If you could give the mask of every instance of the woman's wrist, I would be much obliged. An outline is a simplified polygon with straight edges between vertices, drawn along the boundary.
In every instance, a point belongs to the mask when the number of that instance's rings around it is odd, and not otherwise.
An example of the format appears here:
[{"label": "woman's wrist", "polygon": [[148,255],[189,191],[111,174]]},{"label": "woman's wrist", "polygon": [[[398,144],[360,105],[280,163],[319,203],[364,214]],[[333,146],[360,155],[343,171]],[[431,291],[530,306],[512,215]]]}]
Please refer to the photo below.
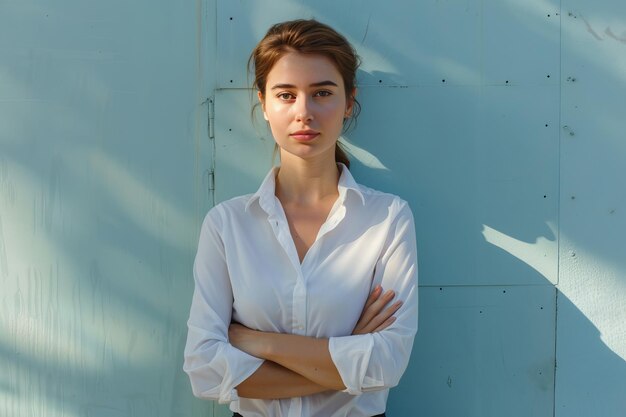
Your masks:
[{"label": "woman's wrist", "polygon": [[271,361],[274,354],[276,350],[275,348],[276,344],[280,342],[280,333],[263,332],[259,331],[257,337],[258,344],[257,346],[259,357],[263,359]]}]

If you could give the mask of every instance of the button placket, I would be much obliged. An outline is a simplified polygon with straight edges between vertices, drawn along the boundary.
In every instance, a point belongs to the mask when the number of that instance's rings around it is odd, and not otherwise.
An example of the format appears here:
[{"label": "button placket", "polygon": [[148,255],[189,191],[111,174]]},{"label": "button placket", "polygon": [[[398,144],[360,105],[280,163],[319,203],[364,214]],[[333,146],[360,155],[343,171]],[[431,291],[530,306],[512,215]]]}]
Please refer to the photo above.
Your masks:
[{"label": "button placket", "polygon": [[276,226],[278,231],[277,234],[279,241],[284,249],[296,270],[300,272],[300,262],[295,243],[291,234],[286,215],[282,206],[277,197],[274,197],[273,204],[273,214],[272,219],[276,222]]},{"label": "button placket", "polygon": [[293,291],[292,327],[294,334],[302,335],[306,335],[307,325],[306,321],[307,301],[307,296],[306,285],[300,271],[299,270],[298,278]]},{"label": "button placket", "polygon": [[300,269],[300,264],[293,240],[289,231],[286,221],[279,218],[274,214],[268,216],[268,220],[276,238],[297,271]]}]

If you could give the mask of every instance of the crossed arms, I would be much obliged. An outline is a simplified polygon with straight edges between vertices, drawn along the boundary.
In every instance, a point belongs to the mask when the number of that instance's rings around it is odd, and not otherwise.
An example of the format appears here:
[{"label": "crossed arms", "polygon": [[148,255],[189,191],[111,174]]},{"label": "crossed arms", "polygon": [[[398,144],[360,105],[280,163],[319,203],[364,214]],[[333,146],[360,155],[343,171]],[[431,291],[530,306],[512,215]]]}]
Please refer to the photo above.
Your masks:
[{"label": "crossed arms", "polygon": [[[329,352],[329,339],[317,338],[297,335],[255,331],[235,323],[229,327],[229,340],[232,345],[241,350],[265,361],[253,374],[237,386],[238,396],[247,398],[270,399],[287,398],[308,395],[328,390],[344,391],[346,388]],[[377,332],[386,328],[395,321],[394,313],[402,306],[402,300],[390,304],[395,294],[391,290],[383,293],[381,286],[377,286],[370,295],[364,307],[362,314],[353,331],[353,335]]]}]

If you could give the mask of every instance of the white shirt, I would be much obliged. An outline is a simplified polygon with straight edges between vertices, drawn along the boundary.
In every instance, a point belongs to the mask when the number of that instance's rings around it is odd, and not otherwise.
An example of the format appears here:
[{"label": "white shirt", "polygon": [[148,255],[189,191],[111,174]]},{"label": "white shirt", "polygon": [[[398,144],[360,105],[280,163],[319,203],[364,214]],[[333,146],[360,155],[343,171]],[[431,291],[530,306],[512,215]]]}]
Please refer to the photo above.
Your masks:
[{"label": "white shirt", "polygon": [[[308,416],[331,417],[368,417],[384,412],[389,389],[397,384],[407,365],[417,329],[417,258],[413,215],[407,203],[399,197],[357,184],[347,168],[339,163],[342,171],[338,183],[339,196],[304,259],[300,262],[281,203],[275,196],[276,167],[271,170],[256,193],[238,197],[218,204],[207,213],[202,225],[193,271],[195,286],[188,324],[189,329],[185,352],[184,370],[189,375],[195,396],[230,404],[230,408],[246,417],[283,417]],[[327,392],[301,397],[277,400],[238,398],[236,386],[253,374],[263,361],[233,347],[228,341],[228,327],[232,320],[261,331],[288,333],[329,339],[330,354],[347,389],[342,392]],[[404,304],[395,314],[396,322],[380,332],[362,335],[351,335],[368,295],[378,283],[384,290],[393,289]]]}]

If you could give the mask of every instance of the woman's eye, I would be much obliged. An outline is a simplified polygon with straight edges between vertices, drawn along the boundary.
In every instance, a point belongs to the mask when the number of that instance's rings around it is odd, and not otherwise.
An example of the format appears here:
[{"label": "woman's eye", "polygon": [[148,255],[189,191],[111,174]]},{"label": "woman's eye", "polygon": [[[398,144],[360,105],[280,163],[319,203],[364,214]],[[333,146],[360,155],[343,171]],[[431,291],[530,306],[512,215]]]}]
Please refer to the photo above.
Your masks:
[{"label": "woman's eye", "polygon": [[316,95],[322,97],[326,97],[331,95],[332,94],[331,92],[326,90],[323,90],[318,92],[317,91]]},{"label": "woman's eye", "polygon": [[277,95],[278,98],[284,100],[290,100],[294,98],[293,94],[289,93],[281,93]]}]

